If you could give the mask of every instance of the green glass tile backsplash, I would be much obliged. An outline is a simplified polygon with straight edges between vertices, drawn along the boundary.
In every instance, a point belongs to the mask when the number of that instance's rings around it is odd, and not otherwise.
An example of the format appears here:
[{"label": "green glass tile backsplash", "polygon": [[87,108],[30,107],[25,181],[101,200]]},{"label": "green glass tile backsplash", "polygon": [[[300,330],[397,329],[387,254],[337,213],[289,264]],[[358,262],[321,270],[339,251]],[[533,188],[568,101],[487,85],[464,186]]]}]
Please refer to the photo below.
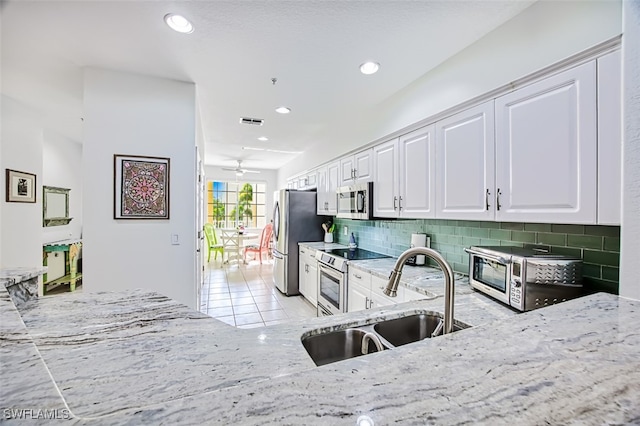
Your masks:
[{"label": "green glass tile backsplash", "polygon": [[[411,233],[425,233],[431,237],[431,246],[445,257],[455,271],[469,274],[468,256],[463,249],[472,245],[480,245],[525,246],[530,245],[545,246],[555,253],[579,256],[584,260],[584,285],[591,291],[603,291],[618,294],[619,272],[620,226],[604,226],[553,224],[489,222],[429,219],[421,220],[376,220],[366,221],[342,219],[335,219],[336,229],[334,236],[339,243],[348,244],[349,236],[353,231],[359,247],[394,256],[398,256],[409,247]],[[348,235],[343,235],[344,226],[348,226]]]}]

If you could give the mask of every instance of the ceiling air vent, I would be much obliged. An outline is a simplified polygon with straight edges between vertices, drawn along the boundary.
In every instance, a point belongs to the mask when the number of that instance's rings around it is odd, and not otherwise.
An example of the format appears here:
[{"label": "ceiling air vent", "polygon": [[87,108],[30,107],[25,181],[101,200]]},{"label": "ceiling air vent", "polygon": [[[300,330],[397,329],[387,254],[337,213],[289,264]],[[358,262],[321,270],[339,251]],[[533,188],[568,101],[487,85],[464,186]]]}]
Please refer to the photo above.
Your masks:
[{"label": "ceiling air vent", "polygon": [[264,120],[262,119],[253,118],[241,117],[240,120],[240,124],[245,124],[252,125],[261,126],[264,124]]}]

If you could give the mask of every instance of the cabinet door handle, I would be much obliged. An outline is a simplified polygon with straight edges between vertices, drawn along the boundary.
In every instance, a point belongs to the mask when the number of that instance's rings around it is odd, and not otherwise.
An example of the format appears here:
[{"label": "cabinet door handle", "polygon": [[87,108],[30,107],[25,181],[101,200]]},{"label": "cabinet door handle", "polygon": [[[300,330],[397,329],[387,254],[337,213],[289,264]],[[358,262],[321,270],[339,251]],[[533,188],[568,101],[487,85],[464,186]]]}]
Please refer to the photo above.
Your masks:
[{"label": "cabinet door handle", "polygon": [[498,211],[500,210],[501,206],[499,196],[500,198],[501,192],[499,188],[497,189],[496,202],[496,207]]},{"label": "cabinet door handle", "polygon": [[399,200],[399,210],[401,211],[403,209],[402,204],[403,199],[400,195]]},{"label": "cabinet door handle", "polygon": [[397,197],[394,196],[394,200],[393,204],[394,208],[394,211],[397,210]]},{"label": "cabinet door handle", "polygon": [[304,254],[306,252],[304,250],[300,250],[300,253]]},{"label": "cabinet door handle", "polygon": [[360,275],[356,274],[354,274],[354,277],[358,279],[362,279],[362,277]]},{"label": "cabinet door handle", "polygon": [[486,204],[486,210],[488,211],[490,207],[489,200],[490,192],[488,188],[486,190],[486,200],[485,198]]},{"label": "cabinet door handle", "polygon": [[365,299],[365,309],[369,309],[369,299],[367,296]]}]

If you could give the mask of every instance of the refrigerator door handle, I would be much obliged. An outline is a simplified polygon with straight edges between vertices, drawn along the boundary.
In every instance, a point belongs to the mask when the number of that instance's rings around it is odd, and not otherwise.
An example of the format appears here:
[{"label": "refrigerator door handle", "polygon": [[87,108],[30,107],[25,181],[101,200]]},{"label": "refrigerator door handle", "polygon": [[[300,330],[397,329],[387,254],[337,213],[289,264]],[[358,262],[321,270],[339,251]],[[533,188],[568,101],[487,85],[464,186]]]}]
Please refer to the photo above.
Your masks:
[{"label": "refrigerator door handle", "polygon": [[272,252],[273,256],[274,257],[280,259],[284,259],[284,255],[283,257],[279,252],[275,251]]}]

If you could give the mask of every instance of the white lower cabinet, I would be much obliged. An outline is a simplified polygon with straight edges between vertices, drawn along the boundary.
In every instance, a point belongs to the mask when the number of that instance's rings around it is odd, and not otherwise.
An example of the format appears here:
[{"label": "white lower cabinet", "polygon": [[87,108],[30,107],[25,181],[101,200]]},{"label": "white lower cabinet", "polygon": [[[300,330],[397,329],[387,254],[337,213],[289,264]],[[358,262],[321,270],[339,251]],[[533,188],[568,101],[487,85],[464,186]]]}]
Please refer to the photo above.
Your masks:
[{"label": "white lower cabinet", "polygon": [[370,308],[373,308],[391,305],[404,302],[404,287],[399,285],[397,291],[396,297],[390,297],[384,294],[383,291],[386,287],[388,280],[375,276],[371,276],[371,293],[370,297],[371,299]]},{"label": "white lower cabinet", "polygon": [[315,251],[304,247],[299,247],[299,292],[315,307],[317,307],[318,287],[318,272],[317,261],[315,258]]},{"label": "white lower cabinet", "polygon": [[347,312],[353,312],[368,309],[370,308],[371,284],[371,274],[350,266],[349,269],[347,285],[348,285],[347,306]]},{"label": "white lower cabinet", "polygon": [[405,289],[402,285],[398,287],[397,296],[392,298],[383,294],[383,291],[387,284],[388,280],[375,276],[370,273],[354,267],[350,265],[349,270],[347,304],[348,308],[347,312],[352,312],[384,306],[400,303],[404,301]]}]

